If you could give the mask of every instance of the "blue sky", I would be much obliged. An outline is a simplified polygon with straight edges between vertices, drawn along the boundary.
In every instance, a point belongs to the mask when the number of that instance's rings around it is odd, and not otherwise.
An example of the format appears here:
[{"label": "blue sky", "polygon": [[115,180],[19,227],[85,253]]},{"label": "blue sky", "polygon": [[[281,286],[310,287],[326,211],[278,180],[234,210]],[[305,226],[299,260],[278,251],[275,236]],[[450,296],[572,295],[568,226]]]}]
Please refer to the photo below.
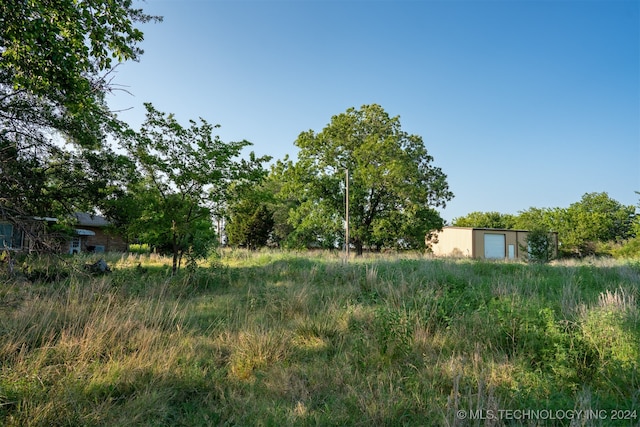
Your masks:
[{"label": "blue sky", "polygon": [[296,155],[295,138],[305,130],[321,131],[334,115],[365,104],[379,104],[392,116],[399,116],[404,131],[421,136],[436,166],[443,168],[455,197],[441,213],[447,221],[474,211],[496,211],[513,214],[531,207],[567,207],[588,192],[605,192],[623,204],[637,205],[640,188],[640,1],[364,1],[315,0],[282,1],[150,0],[138,4],[149,13],[164,16],[163,23],[143,25],[145,40],[141,46],[145,51],[139,63],[126,63],[118,68],[114,83],[126,86],[133,96],[120,92],[108,101],[124,120],[137,128],[144,118],[143,102],[152,102],[159,111],[175,113],[180,122],[201,117],[216,125],[223,141],[249,140],[255,153],[280,159]]}]

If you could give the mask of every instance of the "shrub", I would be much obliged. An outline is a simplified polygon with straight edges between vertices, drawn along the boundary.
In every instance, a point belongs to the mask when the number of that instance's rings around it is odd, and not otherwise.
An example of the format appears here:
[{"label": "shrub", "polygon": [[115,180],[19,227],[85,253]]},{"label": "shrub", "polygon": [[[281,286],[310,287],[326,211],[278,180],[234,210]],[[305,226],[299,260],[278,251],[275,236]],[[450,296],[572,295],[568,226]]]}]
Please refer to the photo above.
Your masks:
[{"label": "shrub", "polygon": [[616,246],[611,249],[611,254],[616,258],[640,258],[640,237],[636,237],[628,240],[625,243],[619,246]]},{"label": "shrub", "polygon": [[528,261],[532,263],[547,263],[553,259],[555,255],[555,241],[552,234],[547,230],[543,228],[534,228],[527,234],[526,243],[526,247],[521,249],[528,251]]},{"label": "shrub", "polygon": [[149,254],[151,251],[150,246],[147,244],[130,244],[129,247],[129,251],[130,253],[141,254]]}]

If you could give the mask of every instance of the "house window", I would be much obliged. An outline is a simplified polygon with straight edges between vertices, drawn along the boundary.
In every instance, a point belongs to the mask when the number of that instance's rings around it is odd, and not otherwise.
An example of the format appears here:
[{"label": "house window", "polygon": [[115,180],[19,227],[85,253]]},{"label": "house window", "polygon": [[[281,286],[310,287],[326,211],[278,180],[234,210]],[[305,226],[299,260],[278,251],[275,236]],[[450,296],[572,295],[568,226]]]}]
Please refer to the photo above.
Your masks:
[{"label": "house window", "polygon": [[70,246],[69,253],[72,254],[76,254],[81,252],[81,241],[79,237],[73,237],[70,242]]},{"label": "house window", "polygon": [[0,249],[22,249],[22,231],[14,226],[10,223],[0,223]]}]

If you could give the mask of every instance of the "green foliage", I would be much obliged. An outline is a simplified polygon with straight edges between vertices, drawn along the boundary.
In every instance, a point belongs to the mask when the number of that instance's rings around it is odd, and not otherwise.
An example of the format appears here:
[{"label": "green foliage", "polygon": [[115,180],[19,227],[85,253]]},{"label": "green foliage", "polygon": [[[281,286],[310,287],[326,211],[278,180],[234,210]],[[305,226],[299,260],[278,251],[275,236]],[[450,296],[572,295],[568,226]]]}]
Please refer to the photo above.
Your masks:
[{"label": "green foliage", "polygon": [[598,368],[604,376],[610,378],[617,375],[623,375],[627,369],[637,370],[639,366],[640,356],[638,349],[640,348],[640,337],[637,332],[638,320],[619,310],[606,307],[599,307],[590,311],[583,320],[583,330],[584,340],[594,348],[594,352],[599,364]]},{"label": "green foliage", "polygon": [[411,212],[389,212],[385,217],[378,220],[372,225],[371,241],[375,249],[390,248],[402,250],[411,249],[425,249],[426,237],[432,230],[440,230],[444,225],[444,221],[436,210],[431,208],[424,208],[417,206],[413,206]]},{"label": "green foliage", "polygon": [[596,350],[589,341],[584,339],[582,326],[561,321],[553,310],[548,307],[541,308],[514,301],[497,300],[490,303],[487,309],[489,317],[496,327],[495,344],[499,346],[512,357],[517,357],[527,361],[532,370],[556,378],[558,382],[569,388],[584,386],[594,380],[598,370],[598,363]]},{"label": "green foliage", "polygon": [[184,255],[188,256],[190,260],[206,257],[215,239],[212,223],[212,214],[227,201],[228,191],[236,181],[258,181],[263,175],[261,164],[269,158],[256,158],[252,153],[249,160],[235,161],[242,149],[251,144],[246,141],[225,143],[212,134],[215,127],[202,119],[200,125],[191,120],[187,128],[179,124],[173,115],[159,112],[150,104],[146,104],[147,117],[139,132],[128,131],[123,145],[140,170],[142,180],[133,184],[129,189],[130,196],[135,203],[134,215],[129,216],[128,232],[142,241],[153,245],[161,251],[173,254],[173,272],[177,270]]},{"label": "green foliage", "polygon": [[147,254],[151,252],[151,247],[147,244],[129,244],[128,250],[130,253],[139,254]]},{"label": "green foliage", "polygon": [[288,222],[294,227],[297,240],[309,245],[315,240],[315,244],[324,247],[335,247],[344,243],[345,199],[345,171],[349,169],[350,242],[361,255],[364,246],[376,249],[388,246],[424,247],[426,231],[442,226],[442,221],[432,208],[443,207],[454,195],[449,191],[445,173],[432,165],[433,159],[428,153],[420,136],[408,134],[401,130],[399,117],[391,117],[378,105],[363,105],[359,110],[351,107],[344,113],[332,117],[330,123],[319,133],[310,130],[299,135],[295,143],[300,149],[297,163],[281,163],[277,172],[282,180],[280,200],[295,200]]},{"label": "green foliage", "polygon": [[285,172],[288,172],[292,167],[292,163],[287,156],[282,160],[278,160],[272,165],[269,173],[265,179],[264,184],[265,192],[271,196],[269,207],[272,213],[272,218],[274,222],[271,238],[273,244],[282,247],[286,247],[285,243],[294,230],[293,226],[289,221],[289,215],[290,211],[295,209],[299,202],[295,193],[283,191],[289,184],[285,177]]},{"label": "green foliage", "polygon": [[267,245],[272,236],[274,224],[273,213],[269,206],[273,206],[273,196],[261,181],[251,186],[243,185],[232,189],[233,195],[230,199],[227,211],[228,220],[225,226],[225,231],[230,245],[256,249]]},{"label": "green foliage", "polygon": [[229,240],[229,244],[234,245],[243,246],[252,249],[263,247],[267,245],[274,223],[272,214],[263,203],[254,209],[253,212],[249,211],[245,214],[237,213],[230,221],[225,228]]},{"label": "green foliage", "polygon": [[105,89],[97,84],[101,80],[92,80],[99,71],[112,69],[112,61],[137,60],[142,53],[137,44],[143,40],[143,33],[132,25],[137,22],[145,22],[160,19],[144,14],[142,10],[131,8],[132,0],[118,0],[110,1],[96,0],[81,2],[65,0],[54,3],[29,1],[4,3],[0,7],[0,20],[3,24],[0,34],[0,41],[3,47],[2,56],[2,68],[11,72],[11,86],[17,89],[23,88],[36,95],[45,97],[62,96],[65,100],[64,104],[68,109],[77,108],[93,100],[92,91]]},{"label": "green foliage", "polygon": [[405,357],[412,352],[413,328],[410,317],[405,313],[397,309],[386,307],[382,307],[376,311],[374,325],[376,332],[376,338],[381,356],[386,357],[389,362],[393,362]]},{"label": "green foliage", "polygon": [[283,247],[291,249],[318,248],[329,249],[344,245],[344,207],[341,212],[335,210],[336,202],[335,197],[327,187],[331,180],[335,186],[340,186],[340,179],[336,177],[324,177],[316,187],[312,171],[312,166],[309,160],[300,160],[295,164],[286,157],[283,161],[279,161],[273,166],[267,179],[267,184],[272,190],[275,198],[274,209],[274,233],[276,241]]},{"label": "green foliage", "polygon": [[618,245],[613,247],[610,251],[613,256],[617,258],[640,259],[640,237],[636,237],[628,240]]},{"label": "green foliage", "polygon": [[462,217],[454,218],[452,222],[452,226],[461,227],[487,228],[506,229],[515,229],[516,218],[512,215],[508,214],[502,214],[498,212],[472,212]]},{"label": "green foliage", "polygon": [[527,261],[534,263],[548,263],[555,257],[557,250],[555,237],[549,230],[542,228],[533,228],[527,233],[526,244],[519,249],[528,254]]},{"label": "green foliage", "polygon": [[[579,202],[573,203],[567,208],[532,208],[521,212],[516,216],[502,214],[495,212],[472,212],[466,216],[454,219],[453,225],[464,227],[478,227],[535,230],[550,230],[558,233],[559,251],[561,255],[582,257],[594,255],[611,255],[618,250],[610,249],[623,247],[628,240],[632,244],[625,256],[633,253],[633,239],[639,230],[640,216],[636,215],[634,206],[626,206],[610,198],[607,193],[586,193]],[[541,239],[540,251],[544,252],[544,239]]]},{"label": "green foliage", "polygon": [[595,254],[593,249],[596,242],[619,241],[631,237],[631,228],[636,208],[632,206],[624,206],[612,199],[605,193],[586,193],[581,201],[573,204],[567,209],[561,217],[558,230],[563,236],[563,244],[577,254],[581,256]]},{"label": "green foliage", "polygon": [[[135,25],[159,19],[145,14],[139,9],[133,8],[131,0],[96,0],[84,1],[62,0],[58,1],[9,1],[0,3],[0,160],[2,205],[23,216],[54,216],[62,218],[77,210],[85,211],[95,208],[99,199],[109,197],[118,178],[109,174],[120,169],[123,159],[104,148],[107,134],[118,134],[123,126],[107,108],[104,95],[113,90],[110,74],[116,63],[139,59],[142,51],[138,46],[144,35]],[[48,246],[37,242],[39,249]]]},{"label": "green foliage", "polygon": [[[640,214],[636,214],[633,219],[631,226],[631,235],[636,237],[640,237]],[[636,206],[636,211],[640,210],[640,200]],[[635,193],[639,196],[640,196],[640,192],[636,191]]]},{"label": "green foliage", "polygon": [[292,225],[293,231],[288,234],[283,244],[285,248],[293,248],[298,249],[313,248],[332,249],[344,245],[344,218],[335,212],[331,204],[325,201],[317,202],[311,199],[302,202],[293,210],[289,212],[288,222]]}]

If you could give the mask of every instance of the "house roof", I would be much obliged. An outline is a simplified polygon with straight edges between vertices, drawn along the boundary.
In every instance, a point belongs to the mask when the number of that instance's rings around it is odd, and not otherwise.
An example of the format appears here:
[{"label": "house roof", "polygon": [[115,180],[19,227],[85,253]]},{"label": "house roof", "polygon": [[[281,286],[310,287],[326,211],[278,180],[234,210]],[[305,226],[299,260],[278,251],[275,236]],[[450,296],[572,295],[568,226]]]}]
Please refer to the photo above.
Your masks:
[{"label": "house roof", "polygon": [[86,213],[77,212],[73,214],[77,220],[77,225],[88,227],[105,227],[111,224],[109,222],[105,217],[97,215]]}]

